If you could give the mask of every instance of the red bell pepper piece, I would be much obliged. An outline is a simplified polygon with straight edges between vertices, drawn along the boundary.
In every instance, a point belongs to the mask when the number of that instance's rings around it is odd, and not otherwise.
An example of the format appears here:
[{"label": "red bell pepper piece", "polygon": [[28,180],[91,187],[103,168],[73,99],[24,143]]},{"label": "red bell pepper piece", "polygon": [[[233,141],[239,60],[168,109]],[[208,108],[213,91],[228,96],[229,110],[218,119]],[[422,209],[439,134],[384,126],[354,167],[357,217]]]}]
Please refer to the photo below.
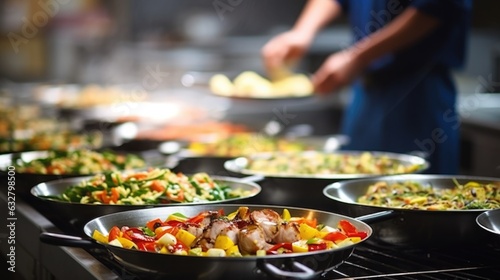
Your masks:
[{"label": "red bell pepper piece", "polygon": [[152,220],[151,220],[146,223],[146,227],[152,231],[154,232],[155,230],[158,226],[162,226],[163,222],[161,219],[157,218]]},{"label": "red bell pepper piece", "polygon": [[352,225],[349,221],[345,220],[340,220],[339,223],[339,227],[346,233],[353,233],[357,232],[357,230],[354,225]]},{"label": "red bell pepper piece", "polygon": [[156,244],[155,242],[137,241],[135,243],[138,247],[139,250],[154,252],[156,252]]},{"label": "red bell pepper piece", "polygon": [[362,231],[358,231],[354,225],[348,221],[346,220],[340,220],[339,222],[339,226],[343,231],[346,235],[348,237],[359,237],[362,239],[366,238],[367,237],[367,233]]},{"label": "red bell pepper piece", "polygon": [[141,230],[137,228],[129,228],[128,230],[124,232],[124,236],[125,234],[132,238],[132,241],[143,241],[150,242],[155,241],[155,238],[150,236],[145,235],[142,230]]},{"label": "red bell pepper piece", "polygon": [[365,239],[367,237],[367,233],[362,231],[358,232],[352,233],[347,233],[347,236],[350,237],[358,237],[362,239]]},{"label": "red bell pepper piece", "polygon": [[316,244],[308,244],[308,250],[309,252],[314,251],[325,250],[327,248],[326,243],[320,243]]},{"label": "red bell pepper piece", "polygon": [[339,231],[334,231],[329,233],[322,239],[328,240],[334,242],[338,242],[343,240],[347,238],[348,236]]},{"label": "red bell pepper piece", "polygon": [[282,242],[284,243],[279,243],[275,245],[266,251],[266,254],[279,254],[277,250],[282,248],[284,249],[282,253],[288,253],[292,252],[292,244],[290,243]]},{"label": "red bell pepper piece", "polygon": [[117,226],[113,226],[110,230],[110,231],[108,235],[108,242],[109,242],[115,239],[120,236],[121,231],[120,230]]}]

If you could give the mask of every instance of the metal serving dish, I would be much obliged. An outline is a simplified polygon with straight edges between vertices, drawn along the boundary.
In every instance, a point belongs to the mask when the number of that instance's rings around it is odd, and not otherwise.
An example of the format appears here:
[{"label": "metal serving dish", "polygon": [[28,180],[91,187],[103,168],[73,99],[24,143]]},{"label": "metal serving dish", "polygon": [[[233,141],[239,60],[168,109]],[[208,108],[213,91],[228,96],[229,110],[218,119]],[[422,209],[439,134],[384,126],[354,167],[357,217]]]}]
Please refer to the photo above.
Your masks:
[{"label": "metal serving dish", "polygon": [[[287,155],[287,153],[273,152],[267,153],[259,153],[246,157],[240,157],[227,161],[224,166],[229,171],[246,175],[252,175],[259,174],[268,177],[295,178],[321,179],[338,180],[354,179],[366,177],[373,177],[389,174],[361,173],[337,173],[315,174],[300,174],[282,173],[278,172],[274,173],[266,172],[254,171],[249,168],[251,161],[255,159],[260,160],[270,159],[274,157],[278,157],[282,154]],[[429,162],[420,157],[406,154],[399,154],[395,153],[372,151],[374,152],[369,152],[375,158],[386,156],[391,161],[407,166],[417,166],[419,167],[411,173],[421,173],[429,167]],[[325,154],[333,154],[343,156],[359,156],[366,151],[336,151],[330,153],[326,152]],[[307,158],[309,154],[315,153],[318,151],[304,151],[298,155]]]},{"label": "metal serving dish", "polygon": [[[224,166],[231,175],[236,174],[236,176],[261,175],[266,178],[261,182],[262,190],[262,194],[251,202],[275,205],[291,205],[301,207],[311,208],[335,212],[339,210],[339,204],[323,195],[323,190],[325,186],[334,182],[351,179],[380,176],[375,174],[313,174],[309,175],[293,174],[284,175],[280,174],[270,174],[255,172],[247,169],[249,161],[247,157],[239,157],[225,161]],[[421,168],[415,172],[423,172],[429,165],[425,159],[418,157],[409,155],[374,152],[374,155],[384,154],[396,160],[410,164],[419,164]],[[356,155],[362,152],[344,151],[337,151],[333,153],[346,154],[354,154]],[[267,157],[272,156],[272,152],[253,155],[256,157]]]},{"label": "metal serving dish", "polygon": [[[28,199],[30,198],[29,194],[32,187],[40,183],[74,177],[85,176],[94,174],[80,174],[76,173],[70,174],[69,173],[60,175],[52,174],[27,173],[19,172],[19,170],[15,170],[16,174],[16,190],[18,194],[25,195]],[[45,158],[49,155],[51,151],[31,151],[6,154],[0,154],[0,178],[6,176],[9,166],[13,166],[18,161],[29,162],[33,160]],[[164,164],[164,158],[153,157],[145,158],[140,155],[145,161],[147,166],[154,166]],[[126,152],[116,152],[118,155]]]},{"label": "metal serving dish", "polygon": [[493,210],[489,210],[482,213],[477,216],[476,221],[477,225],[482,229],[488,233],[496,241],[492,245],[496,247],[500,247],[500,209],[495,209]]},{"label": "metal serving dish", "polygon": [[373,240],[385,243],[403,246],[443,246],[467,244],[484,245],[492,242],[492,238],[477,226],[476,221],[477,216],[486,211],[485,209],[455,210],[437,211],[376,206],[357,203],[358,198],[366,193],[370,185],[379,182],[385,182],[389,184],[408,181],[419,183],[423,185],[431,185],[436,189],[450,189],[455,187],[455,179],[460,185],[472,181],[482,184],[495,183],[500,187],[500,178],[451,175],[408,174],[403,175],[385,176],[335,182],[325,187],[323,191],[324,196],[338,204],[338,209],[340,213],[351,216],[360,216],[393,209],[396,214],[393,219],[373,224],[374,233]]},{"label": "metal serving dish", "polygon": [[92,176],[69,178],[41,183],[31,188],[30,192],[38,206],[45,207],[51,213],[58,213],[59,218],[68,221],[77,227],[82,226],[91,219],[104,215],[122,211],[165,206],[175,206],[187,204],[192,205],[199,205],[223,203],[238,203],[258,195],[261,191],[261,187],[257,183],[253,182],[251,177],[244,179],[210,175],[210,177],[222,184],[230,186],[233,189],[241,189],[244,191],[250,191],[249,195],[245,197],[228,199],[216,201],[185,203],[154,204],[138,205],[93,204],[88,204],[68,202],[58,200],[50,198],[50,196],[60,196],[68,187],[76,185],[83,181],[91,179]]}]

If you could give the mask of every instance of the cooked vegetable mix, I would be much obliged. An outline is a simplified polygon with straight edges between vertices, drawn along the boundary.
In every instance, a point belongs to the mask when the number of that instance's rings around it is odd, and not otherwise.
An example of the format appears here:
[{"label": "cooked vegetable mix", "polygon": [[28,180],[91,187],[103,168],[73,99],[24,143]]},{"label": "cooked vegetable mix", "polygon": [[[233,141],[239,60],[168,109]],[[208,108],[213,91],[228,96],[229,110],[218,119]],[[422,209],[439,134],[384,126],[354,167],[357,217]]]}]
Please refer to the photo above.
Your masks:
[{"label": "cooked vegetable mix", "polygon": [[250,155],[257,152],[286,151],[303,151],[309,149],[307,145],[299,141],[295,141],[282,138],[276,138],[257,134],[243,133],[239,133],[211,142],[202,142],[196,141],[189,144],[188,150],[195,154],[221,156],[235,156]]},{"label": "cooked vegetable mix", "polygon": [[75,150],[71,151],[49,151],[47,156],[29,161],[21,161],[20,159],[15,162],[16,171],[20,173],[53,174],[57,175],[68,174],[92,174],[107,171],[133,169],[141,168],[145,166],[145,161],[137,155],[131,154],[121,154],[110,151],[97,152],[90,150]]},{"label": "cooked vegetable mix", "polygon": [[259,256],[294,253],[300,253],[332,249],[355,244],[367,238],[368,234],[363,231],[358,231],[355,226],[346,220],[340,220],[337,225],[327,225],[319,224],[315,218],[293,217],[287,209],[280,214],[270,209],[266,209],[250,211],[248,207],[240,207],[234,212],[226,215],[222,210],[216,211],[203,211],[192,217],[187,217],[181,213],[174,213],[165,218],[157,218],[146,222],[141,226],[115,225],[106,234],[94,229],[92,237],[97,241],[102,243],[130,249],[168,254],[199,256],[226,256],[230,257]]},{"label": "cooked vegetable mix", "polygon": [[311,151],[300,153],[281,153],[273,154],[269,157],[257,158],[250,158],[247,169],[256,172],[267,174],[294,175],[313,175],[336,174],[398,174],[415,172],[423,166],[416,164],[404,164],[397,160],[384,155],[376,156],[372,153],[368,152],[364,152],[359,154],[337,153],[327,153]]},{"label": "cooked vegetable mix", "polygon": [[387,207],[393,207],[411,209],[436,210],[456,210],[479,209],[491,209],[500,208],[500,185],[491,183],[485,184],[470,181],[462,185],[457,182],[449,182],[454,188],[433,188],[432,185],[425,185],[421,183],[411,181],[390,183],[381,181],[369,186],[366,194],[358,198],[358,202],[364,204]]},{"label": "cooked vegetable mix", "polygon": [[80,134],[67,131],[51,131],[47,132],[37,132],[30,137],[25,139],[5,138],[0,138],[0,152],[15,152],[35,150],[58,150],[60,151],[74,149],[97,149],[102,147],[103,143],[103,138],[101,133],[95,132],[91,132],[84,134]]},{"label": "cooked vegetable mix", "polygon": [[249,196],[252,192],[239,189],[234,189],[229,186],[221,184],[205,173],[197,173],[191,176],[187,176],[181,173],[174,173],[168,169],[155,168],[147,171],[133,172],[115,172],[99,174],[88,180],[83,181],[77,185],[68,187],[62,195],[50,198],[62,201],[73,202],[87,204],[108,204],[137,205],[152,204],[185,203],[215,201],[220,201],[228,199]]}]

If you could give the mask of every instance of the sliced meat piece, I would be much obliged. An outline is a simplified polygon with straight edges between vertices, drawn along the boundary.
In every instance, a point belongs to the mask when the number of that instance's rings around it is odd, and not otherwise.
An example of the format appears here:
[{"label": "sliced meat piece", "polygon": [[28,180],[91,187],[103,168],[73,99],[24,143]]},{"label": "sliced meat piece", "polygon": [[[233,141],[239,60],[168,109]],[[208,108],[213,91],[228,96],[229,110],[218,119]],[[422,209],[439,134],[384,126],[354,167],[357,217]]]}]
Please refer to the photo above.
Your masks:
[{"label": "sliced meat piece", "polygon": [[299,227],[297,223],[282,223],[282,224],[278,226],[278,231],[276,235],[275,235],[273,239],[273,243],[291,243],[300,240],[300,234]]},{"label": "sliced meat piece", "polygon": [[256,254],[257,250],[266,250],[272,247],[272,245],[268,244],[265,239],[264,233],[261,227],[254,225],[250,225],[245,228],[240,230],[238,237],[239,243],[238,243],[240,251],[244,256],[249,254],[253,255]]},{"label": "sliced meat piece", "polygon": [[255,210],[250,213],[250,218],[253,222],[255,224],[261,227],[263,231],[266,242],[271,242],[278,231],[278,227],[282,222],[281,216],[276,212],[270,209],[265,209],[261,210]]}]

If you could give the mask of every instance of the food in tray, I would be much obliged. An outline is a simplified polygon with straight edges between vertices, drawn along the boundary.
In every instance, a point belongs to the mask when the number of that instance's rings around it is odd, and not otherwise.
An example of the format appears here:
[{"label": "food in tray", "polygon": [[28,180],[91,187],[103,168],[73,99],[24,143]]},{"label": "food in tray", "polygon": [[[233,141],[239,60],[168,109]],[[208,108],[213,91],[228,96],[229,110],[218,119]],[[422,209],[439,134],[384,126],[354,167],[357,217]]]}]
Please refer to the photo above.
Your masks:
[{"label": "food in tray", "polygon": [[308,151],[304,152],[274,153],[261,157],[250,157],[246,169],[256,173],[282,175],[317,175],[340,174],[396,174],[411,173],[423,167],[419,164],[406,164],[399,161],[386,155],[376,155],[370,152],[354,153],[328,153],[316,151]]},{"label": "food in tray", "polygon": [[486,184],[470,181],[464,184],[460,184],[457,182],[450,182],[455,187],[449,188],[434,188],[431,184],[427,184],[411,181],[389,183],[382,181],[370,185],[365,195],[359,197],[357,201],[363,204],[386,207],[392,207],[408,209],[437,210],[456,210],[479,209],[493,209],[500,208],[500,185],[493,183]]},{"label": "food in tray", "polygon": [[88,180],[84,180],[76,185],[68,187],[60,196],[52,197],[47,197],[55,200],[88,204],[140,205],[151,204],[186,203],[216,201],[223,201],[229,199],[246,197],[252,195],[252,191],[247,191],[240,188],[233,188],[212,178],[208,174],[200,172],[190,176],[185,175],[181,173],[175,173],[168,169],[155,168],[150,170],[127,172],[115,172],[99,174]]},{"label": "food in tray", "polygon": [[358,231],[354,225],[347,220],[340,220],[337,225],[329,225],[319,224],[316,219],[312,219],[305,217],[293,217],[286,208],[282,214],[270,209],[251,210],[247,207],[240,207],[235,212],[226,214],[222,210],[216,211],[204,211],[192,217],[187,217],[181,213],[174,213],[166,217],[161,217],[148,221],[144,221],[144,225],[139,226],[131,225],[117,225],[109,229],[109,233],[105,233],[95,230],[92,236],[96,241],[107,244],[137,250],[180,255],[225,257],[260,256],[328,250],[355,244],[367,238],[367,233],[363,231]]},{"label": "food in tray", "polygon": [[133,154],[124,154],[111,151],[104,151],[100,152],[84,149],[80,150],[60,151],[47,151],[47,156],[27,161],[20,159],[15,160],[13,163],[16,168],[16,172],[21,173],[46,174],[60,175],[67,174],[91,174],[113,170],[121,170],[143,168],[146,164],[144,160],[140,156]]},{"label": "food in tray", "polygon": [[246,71],[239,74],[232,82],[228,77],[223,74],[217,74],[212,77],[209,82],[210,90],[215,94],[223,96],[249,97],[262,98],[298,97],[311,95],[313,92],[313,86],[309,78],[303,74],[292,74],[278,80],[269,80],[252,71]]},{"label": "food in tray", "polygon": [[63,150],[81,148],[101,148],[103,139],[101,132],[92,132],[84,134],[73,132],[70,128],[71,126],[69,122],[59,120],[55,118],[45,116],[40,112],[40,108],[32,105],[7,106],[6,104],[0,104],[0,114],[5,117],[0,119],[0,153],[25,151],[32,150],[47,150],[51,149],[58,150]]},{"label": "food in tray", "polygon": [[250,155],[257,152],[288,151],[303,151],[313,148],[297,140],[292,140],[281,138],[266,136],[262,134],[242,133],[237,133],[211,141],[191,141],[188,147],[188,151],[196,155],[223,156],[229,157],[246,155]]},{"label": "food in tray", "polygon": [[102,147],[103,141],[102,133],[98,132],[90,132],[83,134],[67,131],[52,131],[50,132],[42,132],[36,133],[27,138],[17,139],[12,139],[8,138],[0,139],[0,152],[17,152],[35,150],[60,150],[83,149],[97,149]]}]

